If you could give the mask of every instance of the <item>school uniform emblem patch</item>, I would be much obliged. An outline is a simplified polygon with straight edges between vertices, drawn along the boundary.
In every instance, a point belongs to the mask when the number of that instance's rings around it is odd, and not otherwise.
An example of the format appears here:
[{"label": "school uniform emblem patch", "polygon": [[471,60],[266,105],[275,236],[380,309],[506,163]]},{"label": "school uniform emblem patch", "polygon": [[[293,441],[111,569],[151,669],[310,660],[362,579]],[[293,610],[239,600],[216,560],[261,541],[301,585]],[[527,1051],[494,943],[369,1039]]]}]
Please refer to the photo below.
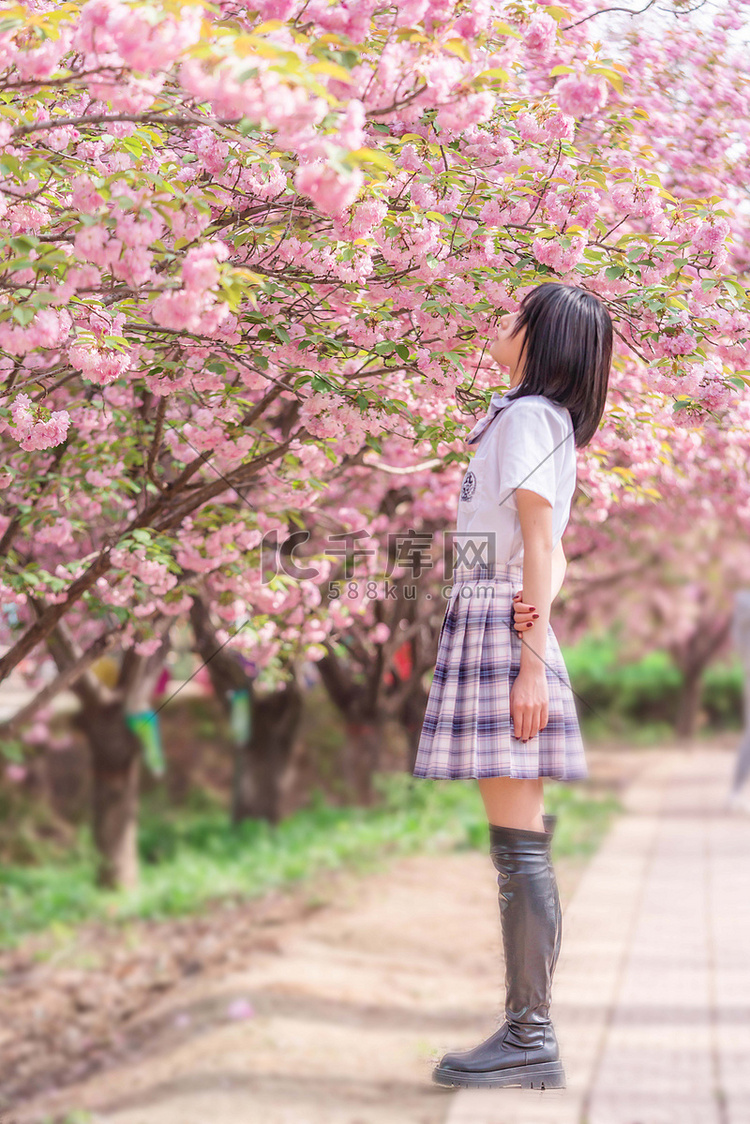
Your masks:
[{"label": "school uniform emblem patch", "polygon": [[460,500],[469,500],[475,493],[477,481],[473,472],[470,469],[465,476],[462,485],[460,495]]}]

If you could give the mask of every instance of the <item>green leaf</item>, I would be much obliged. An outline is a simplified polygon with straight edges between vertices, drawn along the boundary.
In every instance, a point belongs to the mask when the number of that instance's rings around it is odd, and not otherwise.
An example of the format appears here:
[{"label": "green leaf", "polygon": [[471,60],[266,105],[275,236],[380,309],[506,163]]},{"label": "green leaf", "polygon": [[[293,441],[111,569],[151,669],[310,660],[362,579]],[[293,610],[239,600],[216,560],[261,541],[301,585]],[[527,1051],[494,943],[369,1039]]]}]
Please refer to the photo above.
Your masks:
[{"label": "green leaf", "polygon": [[737,281],[731,278],[724,278],[722,281],[723,285],[739,300],[743,302],[747,299],[747,292],[743,286]]},{"label": "green leaf", "polygon": [[3,740],[0,740],[0,754],[9,761],[18,764],[24,763],[24,754],[22,741],[17,740]]},{"label": "green leaf", "polygon": [[495,34],[510,36],[517,38],[521,38],[521,34],[518,30],[502,20],[493,21],[492,29]]},{"label": "green leaf", "polygon": [[348,152],[347,159],[360,163],[371,164],[395,175],[397,171],[396,165],[393,159],[386,153],[381,150],[364,147]]},{"label": "green leaf", "polygon": [[466,62],[471,62],[471,53],[468,45],[463,38],[454,38],[442,41],[442,48],[450,53],[458,56]]},{"label": "green leaf", "polygon": [[499,67],[495,67],[483,71],[477,74],[472,81],[477,81],[481,79],[496,79],[502,82],[507,82],[509,78],[508,72],[504,69]]},{"label": "green leaf", "polygon": [[38,238],[24,235],[20,235],[14,237],[9,240],[9,245],[15,250],[22,252],[37,248],[39,244]]},{"label": "green leaf", "polygon": [[12,318],[23,327],[27,326],[34,318],[36,309],[25,306],[16,306],[12,312]]},{"label": "green leaf", "polygon": [[570,18],[571,16],[569,9],[555,5],[549,5],[544,8],[544,11],[552,17],[556,22],[560,22],[561,20]]},{"label": "green leaf", "polygon": [[623,276],[626,271],[624,267],[614,265],[608,267],[605,271],[605,275],[608,279],[613,280],[617,279]]}]

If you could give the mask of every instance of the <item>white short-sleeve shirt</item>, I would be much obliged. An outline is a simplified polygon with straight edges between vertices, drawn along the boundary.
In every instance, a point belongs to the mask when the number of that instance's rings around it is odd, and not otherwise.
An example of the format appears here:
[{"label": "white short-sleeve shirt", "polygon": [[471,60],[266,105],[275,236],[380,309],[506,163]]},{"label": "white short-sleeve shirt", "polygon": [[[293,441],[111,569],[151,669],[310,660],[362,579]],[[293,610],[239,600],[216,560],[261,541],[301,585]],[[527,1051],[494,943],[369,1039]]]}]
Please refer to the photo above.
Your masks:
[{"label": "white short-sleeve shirt", "polygon": [[[568,409],[543,395],[528,395],[516,399],[494,392],[486,415],[467,436],[467,442],[477,442],[476,451],[463,478],[459,497],[457,523],[457,564],[469,565],[487,560],[502,564],[519,565],[523,560],[523,541],[514,490],[520,487],[533,491],[547,499],[552,507],[553,549],[557,546],[567,525],[577,478],[577,467],[573,422]],[[488,557],[485,542],[488,532],[494,532],[494,558]]]}]

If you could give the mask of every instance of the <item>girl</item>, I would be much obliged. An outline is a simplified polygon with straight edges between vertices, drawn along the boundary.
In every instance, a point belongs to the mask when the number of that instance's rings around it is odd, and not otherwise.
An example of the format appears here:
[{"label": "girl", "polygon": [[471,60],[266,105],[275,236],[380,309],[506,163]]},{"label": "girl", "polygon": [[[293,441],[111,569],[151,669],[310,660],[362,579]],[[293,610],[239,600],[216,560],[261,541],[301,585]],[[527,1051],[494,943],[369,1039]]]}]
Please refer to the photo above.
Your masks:
[{"label": "girl", "polygon": [[437,659],[413,771],[416,777],[477,778],[488,821],[491,857],[496,871],[506,970],[505,1022],[485,1041],[470,1051],[444,1054],[432,1077],[441,1085],[564,1088],[565,1076],[549,1011],[552,977],[560,949],[562,917],[550,846],[557,817],[543,815],[543,777],[576,780],[588,775],[572,689],[550,620],[550,606],[562,586],[566,564],[561,542],[576,484],[576,447],[586,446],[595,434],[605,409],[612,349],[612,321],[601,299],[580,288],[550,281],[529,291],[515,312],[503,315],[489,355],[510,371],[510,390],[493,394],[487,414],[466,437],[477,448],[463,479],[459,499],[452,589],[439,635]]}]

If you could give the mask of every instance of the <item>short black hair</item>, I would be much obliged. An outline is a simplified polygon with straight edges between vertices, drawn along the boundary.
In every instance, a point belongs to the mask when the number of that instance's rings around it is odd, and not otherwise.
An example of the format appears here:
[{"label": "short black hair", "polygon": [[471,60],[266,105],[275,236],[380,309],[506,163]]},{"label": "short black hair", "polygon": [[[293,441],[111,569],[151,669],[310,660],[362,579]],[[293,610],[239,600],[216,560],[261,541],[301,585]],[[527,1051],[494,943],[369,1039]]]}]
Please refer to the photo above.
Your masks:
[{"label": "short black hair", "polygon": [[576,447],[586,446],[597,432],[606,404],[612,353],[613,329],[611,317],[603,301],[593,293],[576,286],[555,282],[544,282],[529,291],[521,301],[512,337],[525,327],[526,331],[521,353],[522,381],[508,393],[513,398],[540,394],[568,408],[573,423]]}]

